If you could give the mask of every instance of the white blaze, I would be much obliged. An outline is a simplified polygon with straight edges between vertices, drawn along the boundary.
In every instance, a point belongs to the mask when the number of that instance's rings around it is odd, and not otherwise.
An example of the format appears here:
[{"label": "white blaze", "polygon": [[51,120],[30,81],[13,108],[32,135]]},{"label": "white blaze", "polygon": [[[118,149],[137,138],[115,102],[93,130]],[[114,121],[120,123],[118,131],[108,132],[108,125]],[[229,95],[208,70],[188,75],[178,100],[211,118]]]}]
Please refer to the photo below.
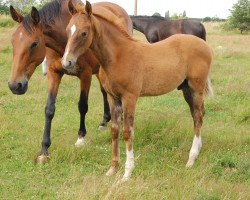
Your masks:
[{"label": "white blaze", "polygon": [[48,64],[47,59],[45,56],[43,63],[42,61],[42,69],[44,77],[46,75],[47,75],[48,68]]},{"label": "white blaze", "polygon": [[76,28],[75,23],[71,28],[71,35],[72,35],[76,32]]}]

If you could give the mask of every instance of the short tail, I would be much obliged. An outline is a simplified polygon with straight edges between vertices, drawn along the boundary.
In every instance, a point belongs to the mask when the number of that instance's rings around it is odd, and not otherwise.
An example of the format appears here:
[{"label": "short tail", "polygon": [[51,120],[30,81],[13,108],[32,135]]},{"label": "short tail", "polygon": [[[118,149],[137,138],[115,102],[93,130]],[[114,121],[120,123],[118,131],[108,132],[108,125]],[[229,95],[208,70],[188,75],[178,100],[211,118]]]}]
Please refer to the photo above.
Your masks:
[{"label": "short tail", "polygon": [[214,95],[214,91],[212,87],[210,76],[208,76],[205,89],[205,95],[209,97],[213,97]]}]

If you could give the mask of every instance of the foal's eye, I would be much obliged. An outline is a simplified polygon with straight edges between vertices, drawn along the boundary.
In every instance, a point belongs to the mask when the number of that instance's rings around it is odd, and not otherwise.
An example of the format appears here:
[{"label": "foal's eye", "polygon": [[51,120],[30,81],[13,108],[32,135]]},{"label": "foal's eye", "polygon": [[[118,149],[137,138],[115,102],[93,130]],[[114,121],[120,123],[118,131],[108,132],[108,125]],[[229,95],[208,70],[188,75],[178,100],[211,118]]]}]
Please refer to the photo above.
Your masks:
[{"label": "foal's eye", "polygon": [[86,38],[88,34],[87,30],[86,32],[85,30],[82,34],[82,37]]},{"label": "foal's eye", "polygon": [[38,42],[33,42],[30,48],[31,50],[35,49],[38,45]]}]

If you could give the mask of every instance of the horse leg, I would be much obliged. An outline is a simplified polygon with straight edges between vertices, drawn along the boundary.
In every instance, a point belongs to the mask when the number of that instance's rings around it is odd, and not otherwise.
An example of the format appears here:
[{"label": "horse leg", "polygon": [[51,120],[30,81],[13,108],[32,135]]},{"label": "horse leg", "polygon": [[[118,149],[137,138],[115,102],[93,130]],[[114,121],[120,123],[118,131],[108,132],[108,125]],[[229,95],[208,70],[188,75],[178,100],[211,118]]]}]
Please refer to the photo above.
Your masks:
[{"label": "horse leg", "polygon": [[48,72],[48,88],[49,92],[45,109],[45,125],[43,138],[42,143],[42,148],[37,158],[37,163],[44,163],[48,161],[49,157],[48,148],[50,147],[51,143],[50,135],[51,131],[51,126],[52,120],[54,116],[55,110],[56,97],[58,92],[59,85],[61,81],[62,76],[56,73],[49,71]]},{"label": "horse leg", "polygon": [[84,145],[84,138],[86,134],[85,118],[86,114],[88,111],[88,98],[89,90],[91,82],[92,74],[90,71],[84,71],[80,76],[81,85],[80,98],[78,104],[78,108],[80,115],[80,127],[78,133],[78,139],[76,143],[75,144],[76,147],[80,147]]},{"label": "horse leg", "polygon": [[186,167],[192,167],[197,157],[198,156],[202,146],[201,135],[201,128],[205,111],[204,106],[204,89],[203,85],[204,85],[201,81],[197,81],[197,78],[196,80],[190,83],[191,87],[193,88],[191,93],[193,105],[192,104],[192,109],[190,108],[193,112],[192,114],[194,122],[194,134],[195,134],[192,145],[189,155],[189,159],[186,165]]},{"label": "horse leg", "polygon": [[111,119],[110,109],[109,106],[107,98],[107,94],[105,90],[104,89],[100,83],[100,85],[101,90],[103,97],[104,107],[104,111],[103,120],[100,124],[99,126],[99,130],[105,130],[107,126],[107,124]]},{"label": "horse leg", "polygon": [[122,102],[124,111],[124,134],[123,132],[125,142],[126,144],[126,155],[125,172],[123,176],[122,181],[127,181],[130,177],[134,168],[134,155],[133,148],[134,128],[134,119],[136,103],[137,99],[135,96],[131,95],[126,98],[123,98]]},{"label": "horse leg", "polygon": [[111,166],[107,173],[105,174],[108,176],[110,176],[116,173],[120,159],[119,139],[120,121],[121,123],[122,108],[121,101],[112,97],[109,94],[108,99],[109,97],[109,103],[111,110],[111,120],[112,124],[111,128],[112,140],[112,159]]},{"label": "horse leg", "polygon": [[194,108],[193,107],[193,99],[192,92],[189,86],[187,85],[188,86],[184,86],[182,89],[183,95],[186,102],[188,103],[192,117],[193,117]]}]

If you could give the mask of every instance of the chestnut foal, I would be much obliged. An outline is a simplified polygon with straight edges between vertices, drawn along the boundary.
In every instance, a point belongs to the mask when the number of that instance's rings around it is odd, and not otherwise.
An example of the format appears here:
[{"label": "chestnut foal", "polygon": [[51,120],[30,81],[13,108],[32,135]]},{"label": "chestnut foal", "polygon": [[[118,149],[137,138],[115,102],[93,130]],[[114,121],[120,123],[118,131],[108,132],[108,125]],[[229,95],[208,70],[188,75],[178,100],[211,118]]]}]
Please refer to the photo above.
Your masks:
[{"label": "chestnut foal", "polygon": [[[212,93],[209,75],[213,56],[211,49],[204,40],[191,35],[177,34],[155,44],[146,44],[135,40],[127,34],[120,25],[113,20],[110,15],[105,15],[92,12],[92,6],[88,1],[85,7],[75,7],[69,1],[69,9],[73,15],[67,27],[68,41],[63,59],[67,64],[77,59],[77,56],[85,52],[90,48],[93,52],[101,64],[100,74],[100,79],[108,95],[111,111],[112,129],[112,163],[107,175],[113,175],[117,170],[118,164],[120,156],[119,151],[119,133],[122,111],[124,115],[124,137],[126,145],[126,157],[125,172],[122,180],[126,180],[130,177],[134,167],[133,137],[134,133],[134,119],[136,103],[139,96],[153,96],[165,94],[173,90],[177,87],[183,91],[184,97],[189,106],[194,122],[194,137],[188,160],[186,166],[191,167],[198,155],[202,146],[201,139],[201,128],[205,111],[204,106],[204,98],[206,94]],[[64,69],[73,69],[74,65],[64,65]],[[73,26],[75,31],[71,32]]]}]

